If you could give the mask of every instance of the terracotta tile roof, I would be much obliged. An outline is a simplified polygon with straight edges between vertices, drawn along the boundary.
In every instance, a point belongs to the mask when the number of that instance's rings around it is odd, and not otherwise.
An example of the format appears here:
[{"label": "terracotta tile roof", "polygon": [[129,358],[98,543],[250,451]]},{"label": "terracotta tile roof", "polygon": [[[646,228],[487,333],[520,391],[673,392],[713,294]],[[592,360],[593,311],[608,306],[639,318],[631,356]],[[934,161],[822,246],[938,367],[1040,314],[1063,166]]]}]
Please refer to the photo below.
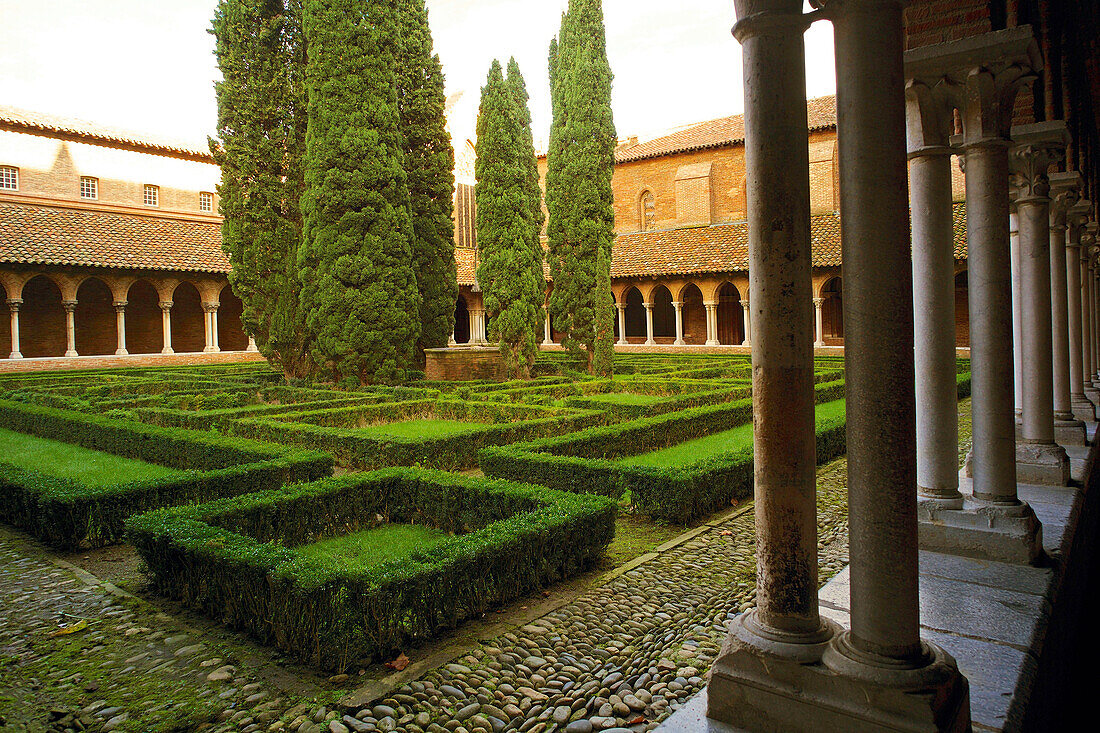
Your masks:
[{"label": "terracotta tile roof", "polygon": [[225,273],[231,269],[222,248],[220,225],[215,223],[17,203],[0,202],[0,262]]},{"label": "terracotta tile roof", "polygon": [[0,105],[0,129],[56,136],[111,147],[115,147],[212,163],[214,159],[209,150],[176,140],[112,128],[84,120],[63,117]]}]

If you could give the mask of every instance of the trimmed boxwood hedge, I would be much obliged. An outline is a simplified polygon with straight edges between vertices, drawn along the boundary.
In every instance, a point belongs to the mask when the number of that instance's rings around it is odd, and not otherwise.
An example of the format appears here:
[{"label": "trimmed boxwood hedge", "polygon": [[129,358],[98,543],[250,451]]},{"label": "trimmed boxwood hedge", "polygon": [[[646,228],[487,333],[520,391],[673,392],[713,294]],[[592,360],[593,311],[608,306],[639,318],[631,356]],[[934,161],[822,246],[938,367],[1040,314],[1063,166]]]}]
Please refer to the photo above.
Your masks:
[{"label": "trimmed boxwood hedge", "polygon": [[[350,406],[289,413],[270,417],[243,418],[234,421],[229,429],[235,434],[274,442],[302,444],[332,452],[338,465],[365,471],[388,466],[417,466],[447,470],[463,470],[477,467],[479,448],[569,432],[606,422],[606,413],[590,410],[440,399]],[[368,435],[357,432],[356,428],[365,425],[432,417],[494,424],[474,427],[460,433],[414,437]]]},{"label": "trimmed boxwood hedge", "polygon": [[103,486],[92,486],[30,470],[0,461],[0,519],[21,527],[53,546],[68,548],[101,546],[122,540],[124,519],[129,515],[162,506],[201,501],[278,487],[288,482],[306,481],[332,474],[333,457],[318,451],[293,451],[274,445],[172,428],[161,427],[0,399],[0,424],[12,430],[185,471],[184,475]]},{"label": "trimmed boxwood hedge", "polygon": [[[465,619],[589,567],[613,538],[616,508],[607,498],[560,492],[532,485],[407,468],[390,468],[192,506],[165,509],[129,518],[127,528],[158,589],[197,610],[323,669],[340,671],[428,637]],[[356,569],[327,559],[306,557],[290,547],[374,526],[379,515],[389,522],[429,524],[458,534],[411,555]]]}]

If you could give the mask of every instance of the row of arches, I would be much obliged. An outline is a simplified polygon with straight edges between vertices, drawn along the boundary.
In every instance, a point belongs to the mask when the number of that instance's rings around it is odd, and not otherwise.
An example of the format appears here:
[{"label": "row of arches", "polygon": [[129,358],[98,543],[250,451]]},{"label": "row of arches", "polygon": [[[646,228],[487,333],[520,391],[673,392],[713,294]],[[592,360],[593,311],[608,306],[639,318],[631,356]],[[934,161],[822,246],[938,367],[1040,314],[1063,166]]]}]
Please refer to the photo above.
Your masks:
[{"label": "row of arches", "polygon": [[120,284],[92,275],[75,283],[43,273],[33,276],[21,284],[0,280],[0,291],[12,312],[13,328],[0,328],[0,357],[20,355],[24,358],[54,357],[71,355],[146,354],[167,352],[238,351],[250,347],[241,320],[243,304],[226,283],[217,291],[204,284],[205,297],[194,283],[185,281],[168,284],[142,279]]}]

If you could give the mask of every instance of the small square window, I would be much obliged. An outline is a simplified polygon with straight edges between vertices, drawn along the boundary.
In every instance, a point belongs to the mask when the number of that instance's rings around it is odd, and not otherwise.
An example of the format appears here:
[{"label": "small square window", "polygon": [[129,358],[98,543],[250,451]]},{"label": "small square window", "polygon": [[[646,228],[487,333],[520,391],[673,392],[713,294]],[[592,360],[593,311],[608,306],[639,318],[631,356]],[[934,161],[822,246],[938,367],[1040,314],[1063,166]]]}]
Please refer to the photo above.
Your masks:
[{"label": "small square window", "polygon": [[80,197],[84,199],[98,199],[98,179],[94,177],[80,177]]},{"label": "small square window", "polygon": [[7,166],[0,166],[0,189],[7,190],[18,190],[18,168]]},{"label": "small square window", "polygon": [[159,194],[159,186],[147,184],[144,186],[143,203],[147,206],[158,206]]},{"label": "small square window", "polygon": [[210,212],[213,210],[213,194],[208,192],[200,192],[199,197],[199,207],[201,211]]}]

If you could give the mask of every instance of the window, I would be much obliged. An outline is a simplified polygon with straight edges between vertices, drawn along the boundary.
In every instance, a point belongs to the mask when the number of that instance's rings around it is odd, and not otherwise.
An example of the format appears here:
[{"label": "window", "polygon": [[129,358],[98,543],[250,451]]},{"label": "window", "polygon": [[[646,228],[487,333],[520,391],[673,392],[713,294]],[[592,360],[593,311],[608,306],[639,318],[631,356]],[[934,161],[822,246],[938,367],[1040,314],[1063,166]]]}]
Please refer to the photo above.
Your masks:
[{"label": "window", "polygon": [[649,231],[655,229],[655,195],[650,191],[646,190],[641,195],[639,201],[639,222],[641,231]]},{"label": "window", "polygon": [[144,186],[143,203],[148,206],[158,206],[159,192],[159,186],[147,184]]},{"label": "window", "polygon": [[98,179],[93,177],[80,177],[80,197],[84,199],[98,199]]},{"label": "window", "polygon": [[199,197],[199,207],[201,211],[209,212],[213,210],[213,194],[208,192],[200,192]]},{"label": "window", "polygon": [[18,168],[7,166],[0,166],[0,189],[7,190],[18,190]]}]

